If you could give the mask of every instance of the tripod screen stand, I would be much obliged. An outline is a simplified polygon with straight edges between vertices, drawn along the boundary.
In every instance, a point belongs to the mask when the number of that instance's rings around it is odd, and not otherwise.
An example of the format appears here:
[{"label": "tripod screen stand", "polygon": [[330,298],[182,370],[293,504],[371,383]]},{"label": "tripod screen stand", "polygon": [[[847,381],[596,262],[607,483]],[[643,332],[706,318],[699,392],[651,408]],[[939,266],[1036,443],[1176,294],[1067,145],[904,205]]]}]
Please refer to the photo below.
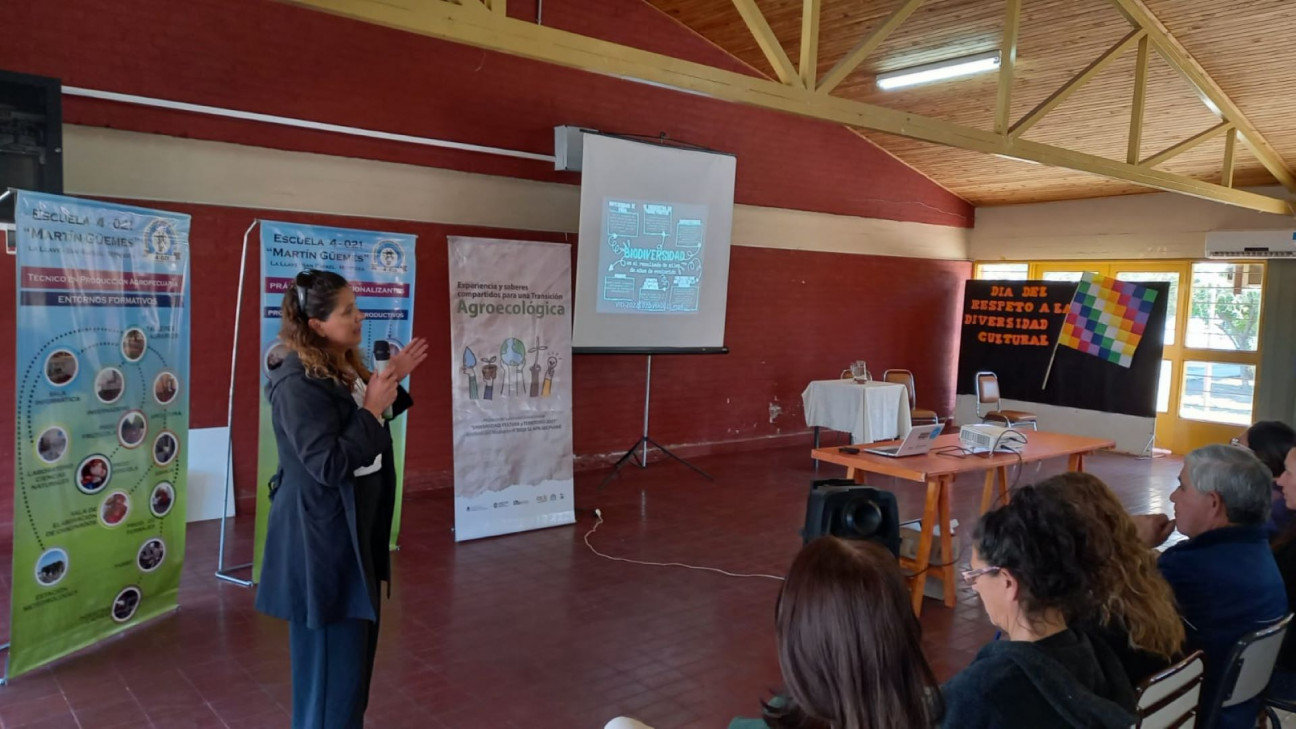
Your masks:
[{"label": "tripod screen stand", "polygon": [[649,436],[649,427],[652,354],[647,354],[647,368],[645,382],[645,393],[643,431],[641,438],[632,445],[619,459],[615,464],[611,473],[601,482],[599,489],[603,489],[620,471],[631,459],[635,460],[641,468],[646,468],[648,464],[648,451],[650,446],[657,449],[666,456],[680,463],[704,477],[713,481],[713,477],[698,467],[672,452]]}]

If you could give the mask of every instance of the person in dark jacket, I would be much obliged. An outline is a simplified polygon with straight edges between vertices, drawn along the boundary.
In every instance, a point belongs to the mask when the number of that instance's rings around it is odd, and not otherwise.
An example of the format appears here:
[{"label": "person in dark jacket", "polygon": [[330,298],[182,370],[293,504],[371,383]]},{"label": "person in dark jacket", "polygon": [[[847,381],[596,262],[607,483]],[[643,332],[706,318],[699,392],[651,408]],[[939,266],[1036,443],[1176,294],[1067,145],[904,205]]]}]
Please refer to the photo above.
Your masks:
[{"label": "person in dark jacket", "polygon": [[1133,688],[1119,660],[1102,640],[1091,640],[1085,633],[1069,627],[1069,622],[1098,613],[1096,552],[1089,543],[1102,535],[1092,535],[1072,505],[1028,486],[1018,489],[1009,503],[984,515],[976,527],[970,568],[961,576],[980,596],[990,620],[1008,640],[995,641],[982,648],[972,663],[944,685],[945,716],[943,726],[960,729],[1016,729],[1020,727],[1047,727],[1059,729],[1127,729],[1135,721]]},{"label": "person in dark jacket", "polygon": [[1233,444],[1248,448],[1268,467],[1273,475],[1274,482],[1270,516],[1265,525],[1265,532],[1273,542],[1292,522],[1292,513],[1287,504],[1278,480],[1284,471],[1284,460],[1287,454],[1296,444],[1296,431],[1286,424],[1278,421],[1262,421],[1254,424],[1233,440]]},{"label": "person in dark jacket", "polygon": [[[1210,445],[1191,452],[1186,456],[1178,487],[1171,495],[1176,517],[1173,522],[1163,515],[1135,517],[1145,544],[1153,548],[1165,540],[1176,526],[1189,539],[1167,549],[1158,559],[1158,567],[1172,587],[1187,629],[1186,651],[1201,650],[1205,653],[1205,674],[1202,691],[1203,705],[1211,705],[1236,643],[1244,635],[1283,619],[1288,609],[1287,594],[1263,527],[1269,515],[1272,473],[1249,449],[1228,445]],[[1213,726],[1219,729],[1253,728],[1260,706],[1256,699],[1222,710]]]},{"label": "person in dark jacket", "polygon": [[[1296,634],[1289,628],[1275,668],[1275,672],[1269,688],[1269,695],[1289,701],[1296,701]],[[1284,583],[1289,605],[1296,605],[1296,524],[1289,524],[1275,539],[1272,544],[1275,559]],[[1284,468],[1277,480],[1289,508],[1296,510],[1296,447],[1290,447],[1284,459]]]},{"label": "person in dark jacket", "polygon": [[279,471],[272,486],[270,511],[256,608],[264,613],[290,622],[294,729],[360,729],[363,725],[377,644],[381,582],[390,580],[389,541],[395,502],[395,464],[387,419],[401,415],[413,402],[398,384],[427,357],[427,343],[416,339],[390,360],[386,371],[370,374],[356,348],[361,340],[363,315],[345,278],[331,272],[303,271],[283,298],[281,338],[291,352],[269,374],[267,390],[278,449]]}]

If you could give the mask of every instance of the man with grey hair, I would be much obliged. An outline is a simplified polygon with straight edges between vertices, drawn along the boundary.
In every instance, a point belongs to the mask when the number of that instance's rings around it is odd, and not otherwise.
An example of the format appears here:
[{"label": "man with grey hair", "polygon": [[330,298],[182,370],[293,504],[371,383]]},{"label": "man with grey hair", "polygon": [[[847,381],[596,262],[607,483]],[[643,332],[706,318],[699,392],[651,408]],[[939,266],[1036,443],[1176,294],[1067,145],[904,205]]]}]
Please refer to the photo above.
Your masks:
[{"label": "man with grey hair", "polygon": [[[1176,527],[1189,539],[1165,550],[1158,560],[1160,571],[1172,587],[1187,629],[1187,651],[1202,649],[1206,657],[1206,673],[1202,697],[1213,697],[1234,645],[1241,636],[1281,619],[1288,611],[1286,592],[1263,527],[1269,515],[1273,476],[1270,470],[1249,449],[1213,444],[1187,454],[1177,488],[1169,497],[1176,508],[1174,522],[1161,514],[1135,517],[1141,539],[1151,548],[1163,542]],[[1259,705],[1254,700],[1221,711],[1217,728],[1254,727]]]}]

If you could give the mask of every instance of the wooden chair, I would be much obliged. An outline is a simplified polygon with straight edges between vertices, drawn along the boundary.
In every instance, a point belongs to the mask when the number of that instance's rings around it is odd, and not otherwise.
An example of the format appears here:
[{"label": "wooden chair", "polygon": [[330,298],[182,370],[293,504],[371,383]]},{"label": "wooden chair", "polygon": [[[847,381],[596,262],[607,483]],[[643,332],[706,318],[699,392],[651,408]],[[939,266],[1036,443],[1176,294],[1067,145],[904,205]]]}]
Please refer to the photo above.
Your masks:
[{"label": "wooden chair", "polygon": [[1204,663],[1202,651],[1196,651],[1178,663],[1146,679],[1139,684],[1136,695],[1136,714],[1138,718],[1134,729],[1191,729],[1197,725],[1198,709],[1204,673]]},{"label": "wooden chair", "polygon": [[941,417],[933,410],[915,408],[916,400],[914,377],[911,371],[903,369],[888,369],[883,374],[883,381],[891,383],[904,385],[907,391],[912,424],[916,426],[921,425],[936,425],[941,423]]},{"label": "wooden chair", "polygon": [[[1038,430],[1037,417],[1034,413],[1016,410],[1003,410],[999,408],[1000,398],[1000,391],[996,373],[991,372],[978,372],[976,376],[977,414],[982,422],[988,422],[997,423],[1009,428],[1014,428],[1018,425],[1028,425],[1034,430]],[[983,414],[982,408],[991,408]]]}]

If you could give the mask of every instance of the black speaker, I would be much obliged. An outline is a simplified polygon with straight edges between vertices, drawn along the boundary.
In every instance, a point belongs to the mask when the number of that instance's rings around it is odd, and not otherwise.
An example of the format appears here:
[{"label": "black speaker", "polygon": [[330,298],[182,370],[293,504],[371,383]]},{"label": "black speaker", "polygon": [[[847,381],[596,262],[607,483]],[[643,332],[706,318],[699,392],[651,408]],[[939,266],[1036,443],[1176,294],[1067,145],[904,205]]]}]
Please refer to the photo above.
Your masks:
[{"label": "black speaker", "polygon": [[808,496],[805,526],[802,531],[803,543],[824,535],[830,535],[845,539],[864,539],[878,542],[898,556],[900,545],[900,526],[896,499],[892,493],[859,485],[850,480],[831,479],[813,482]]},{"label": "black speaker", "polygon": [[[59,79],[17,73],[0,69],[0,194],[10,187],[40,192],[63,194],[61,86]],[[14,222],[15,195],[0,202],[0,222]]]}]

